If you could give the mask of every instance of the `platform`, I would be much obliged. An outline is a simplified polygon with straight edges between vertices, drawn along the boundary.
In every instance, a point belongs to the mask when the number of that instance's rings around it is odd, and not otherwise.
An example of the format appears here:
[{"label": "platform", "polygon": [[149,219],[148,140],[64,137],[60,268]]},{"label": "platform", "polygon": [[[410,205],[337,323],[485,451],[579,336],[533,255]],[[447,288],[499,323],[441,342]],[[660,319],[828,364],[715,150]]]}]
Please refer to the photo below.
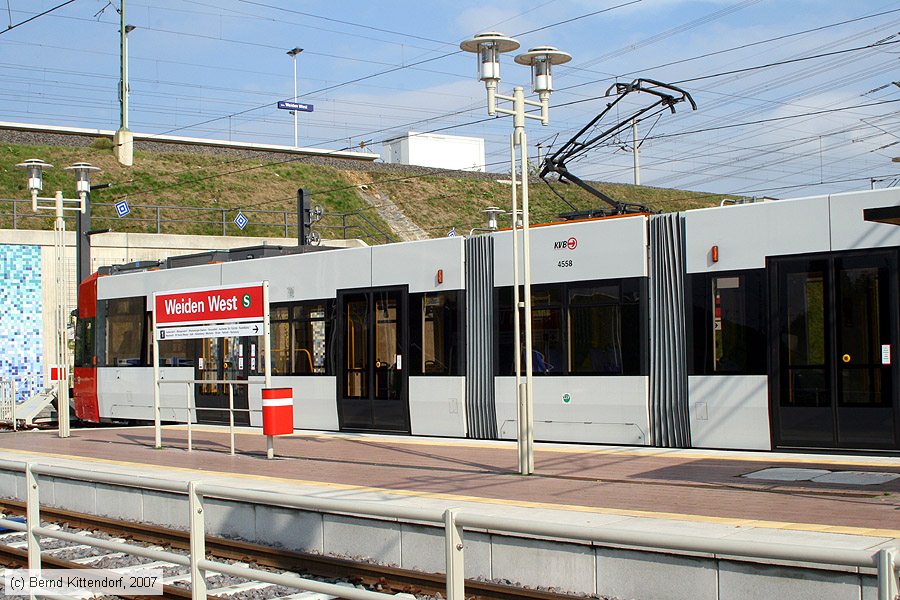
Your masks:
[{"label": "platform", "polygon": [[[276,439],[277,459],[267,461],[265,439],[257,428],[237,430],[237,455],[229,456],[228,429],[209,426],[193,427],[193,452],[187,452],[187,432],[184,426],[164,427],[163,450],[154,450],[154,428],[73,429],[71,439],[59,439],[54,431],[27,431],[0,435],[3,457],[141,474],[217,481],[294,493],[441,507],[460,506],[490,514],[502,514],[549,521],[573,522],[698,535],[850,549],[878,548],[900,542],[900,458],[887,456],[820,455],[547,444],[536,443],[535,476],[523,477],[517,473],[515,442],[508,442],[313,432],[299,432]],[[610,593],[598,586],[600,555],[593,554],[590,580],[571,588],[576,591]],[[357,539],[342,551],[352,554],[376,554],[357,530]],[[654,595],[642,594],[639,586],[613,589],[643,600]],[[502,570],[491,556],[489,568],[478,574],[496,578]],[[406,565],[397,540],[396,561],[388,551],[386,561]],[[145,500],[140,519],[160,510],[148,507]],[[244,537],[251,536],[240,523],[230,523]],[[102,504],[99,492],[93,496],[95,510]],[[721,566],[714,567],[718,580],[723,577]],[[639,564],[647,558],[625,556]]]}]

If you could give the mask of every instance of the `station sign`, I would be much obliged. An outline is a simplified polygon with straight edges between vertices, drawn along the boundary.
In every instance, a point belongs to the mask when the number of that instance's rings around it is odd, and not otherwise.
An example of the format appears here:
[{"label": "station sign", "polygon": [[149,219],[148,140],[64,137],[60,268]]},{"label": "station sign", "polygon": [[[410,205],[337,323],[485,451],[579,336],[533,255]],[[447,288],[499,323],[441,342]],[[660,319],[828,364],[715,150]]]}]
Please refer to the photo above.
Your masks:
[{"label": "station sign", "polygon": [[232,323],[240,321],[250,321],[262,324],[267,314],[263,282],[249,285],[241,285],[155,293],[153,302],[155,322],[158,327],[193,325],[208,325],[216,323]]},{"label": "station sign", "polygon": [[277,106],[278,109],[306,112],[314,112],[314,105],[289,101],[278,101]]}]

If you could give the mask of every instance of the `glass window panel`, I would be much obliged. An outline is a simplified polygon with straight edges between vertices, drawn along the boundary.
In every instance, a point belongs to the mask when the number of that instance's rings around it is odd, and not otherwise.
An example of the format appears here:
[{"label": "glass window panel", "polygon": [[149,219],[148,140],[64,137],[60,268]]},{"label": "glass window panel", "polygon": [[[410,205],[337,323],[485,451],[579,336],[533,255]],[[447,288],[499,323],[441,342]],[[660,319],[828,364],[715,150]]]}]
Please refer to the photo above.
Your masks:
[{"label": "glass window panel", "polygon": [[455,292],[422,294],[421,307],[421,355],[417,373],[428,375],[460,375],[460,352],[461,323],[459,307],[459,292]]},{"label": "glass window panel", "polygon": [[562,331],[562,307],[533,308],[532,313],[532,367],[534,374],[547,373],[557,370],[561,372],[565,372],[565,361]]},{"label": "glass window panel", "polygon": [[880,347],[882,336],[881,329],[879,268],[874,268],[843,269],[839,276],[840,294],[840,317],[839,328],[840,350],[842,354],[848,354],[851,359],[850,364],[880,364],[881,351]]},{"label": "glass window panel", "polygon": [[616,285],[597,285],[599,286],[583,287],[570,289],[569,296],[569,301],[570,305],[586,305],[609,304],[617,304],[620,300],[620,286]]},{"label": "glass window panel", "polygon": [[290,323],[286,321],[271,322],[270,331],[271,355],[272,353],[271,366],[273,375],[289,375],[293,373],[290,362]]},{"label": "glass window panel", "polygon": [[95,318],[84,318],[77,321],[76,330],[76,338],[74,364],[75,367],[91,367],[96,366],[96,358],[94,354],[95,342],[94,325],[95,327]]},{"label": "glass window panel", "polygon": [[766,312],[768,305],[765,286],[765,272],[761,269],[723,275],[715,274],[695,274],[690,278],[693,323],[691,345],[693,350],[691,374],[747,374],[766,375],[768,353]]},{"label": "glass window panel", "polygon": [[146,321],[145,308],[145,299],[141,297],[109,299],[106,306],[106,334],[105,345],[107,353],[106,362],[107,366],[142,366],[143,343],[146,338],[144,329]]},{"label": "glass window panel", "polygon": [[824,277],[822,273],[813,272],[809,273],[787,273],[786,281],[787,303],[787,335],[788,361],[790,366],[802,366],[823,365],[825,361],[825,316],[824,293]]},{"label": "glass window panel", "polygon": [[375,307],[375,399],[399,399],[401,392],[401,379],[397,374],[401,367],[397,363],[400,352],[397,334],[397,300],[393,295],[386,294],[376,296]]},{"label": "glass window panel", "polygon": [[[326,318],[326,303],[319,301],[311,301],[276,307],[272,308],[272,339],[273,373],[283,375],[327,374],[327,336],[331,320]],[[259,370],[263,370],[263,363],[260,359]],[[262,338],[260,338],[260,351],[262,355]]]},{"label": "glass window panel", "polygon": [[348,297],[345,303],[345,311],[346,343],[344,360],[346,369],[345,396],[349,398],[361,398],[368,397],[367,372],[368,343],[367,339],[367,313],[368,305],[365,298],[355,299]]},{"label": "glass window panel", "polygon": [[173,366],[177,367],[190,366],[195,366],[196,340],[160,340],[158,344],[160,366]]},{"label": "glass window panel", "polygon": [[570,371],[574,373],[591,374],[623,374],[622,319],[621,306],[595,306],[593,307],[571,307],[569,313],[569,328],[571,355]]},{"label": "glass window panel", "polygon": [[838,298],[840,311],[837,318],[838,350],[841,360],[839,364],[840,392],[838,399],[839,406],[855,406],[886,407],[891,405],[891,390],[888,367],[882,364],[882,343],[889,343],[891,338],[889,320],[881,309],[889,305],[888,288],[883,284],[888,278],[888,271],[885,267],[874,267],[844,268],[838,270]]}]

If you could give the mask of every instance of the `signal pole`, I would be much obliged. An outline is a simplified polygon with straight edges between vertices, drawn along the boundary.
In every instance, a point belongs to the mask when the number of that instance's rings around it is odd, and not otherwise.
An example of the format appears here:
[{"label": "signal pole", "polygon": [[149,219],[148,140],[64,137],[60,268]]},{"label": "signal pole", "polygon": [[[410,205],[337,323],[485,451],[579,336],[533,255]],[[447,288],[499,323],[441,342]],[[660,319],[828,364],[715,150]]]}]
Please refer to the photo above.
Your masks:
[{"label": "signal pole", "polygon": [[120,75],[119,90],[120,112],[120,127],[116,132],[113,139],[114,147],[114,152],[119,163],[125,166],[133,166],[133,152],[134,148],[133,135],[128,128],[128,45],[127,34],[134,29],[134,26],[126,25],[125,10],[125,0],[120,0]]},{"label": "signal pole", "polygon": [[632,128],[633,142],[632,147],[633,153],[634,175],[634,185],[640,185],[640,171],[639,146],[637,130],[637,119],[632,119]]}]

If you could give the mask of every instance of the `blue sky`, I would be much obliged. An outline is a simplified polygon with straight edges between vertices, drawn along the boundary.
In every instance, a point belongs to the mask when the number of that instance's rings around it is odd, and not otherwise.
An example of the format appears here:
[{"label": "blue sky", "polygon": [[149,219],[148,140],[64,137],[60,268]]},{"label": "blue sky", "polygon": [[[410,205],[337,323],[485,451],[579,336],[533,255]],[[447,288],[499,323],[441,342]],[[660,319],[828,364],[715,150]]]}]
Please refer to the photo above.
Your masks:
[{"label": "blue sky", "polygon": [[[900,79],[900,2],[811,0],[552,0],[473,2],[226,0],[126,0],[127,22],[137,27],[130,35],[131,127],[134,131],[284,144],[293,142],[293,119],[274,102],[292,97],[293,73],[288,48],[305,48],[298,58],[299,101],[315,104],[315,112],[300,115],[300,145],[338,149],[366,143],[372,152],[381,152],[380,142],[404,131],[439,131],[486,138],[488,171],[507,170],[509,118],[486,121],[484,86],[475,79],[475,57],[458,51],[458,42],[482,30],[497,30],[517,37],[525,48],[548,43],[573,54],[572,62],[555,70],[550,126],[528,123],[529,143],[546,146],[564,141],[604,107],[603,94],[612,83],[641,76],[682,85],[700,106],[639,125],[650,134],[641,147],[642,184],[707,191],[788,197],[857,189],[893,185],[900,168],[891,158],[900,155],[899,141]],[[67,6],[0,35],[0,120],[114,129],[118,126],[118,0],[76,0]],[[631,154],[617,146],[608,146],[570,168],[589,179],[631,182]],[[9,0],[8,11],[0,10],[3,29],[58,4],[63,0]],[[529,83],[529,71],[505,56],[501,91]],[[805,60],[796,59],[834,52],[838,54]]]}]

